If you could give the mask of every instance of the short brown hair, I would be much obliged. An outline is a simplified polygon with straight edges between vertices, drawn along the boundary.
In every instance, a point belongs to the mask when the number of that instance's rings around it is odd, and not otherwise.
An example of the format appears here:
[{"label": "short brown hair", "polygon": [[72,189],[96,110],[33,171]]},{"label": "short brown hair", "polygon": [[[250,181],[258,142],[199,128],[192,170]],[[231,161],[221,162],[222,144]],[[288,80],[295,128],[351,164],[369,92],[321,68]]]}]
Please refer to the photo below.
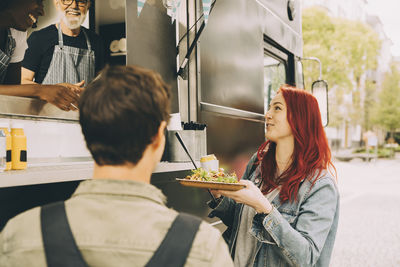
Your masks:
[{"label": "short brown hair", "polygon": [[80,122],[87,146],[95,161],[99,165],[120,165],[128,163],[136,164],[140,160],[145,149],[152,141],[157,132],[162,121],[169,122],[170,106],[170,88],[164,82],[159,74],[153,71],[135,66],[106,66],[96,78],[86,87],[79,101]]}]

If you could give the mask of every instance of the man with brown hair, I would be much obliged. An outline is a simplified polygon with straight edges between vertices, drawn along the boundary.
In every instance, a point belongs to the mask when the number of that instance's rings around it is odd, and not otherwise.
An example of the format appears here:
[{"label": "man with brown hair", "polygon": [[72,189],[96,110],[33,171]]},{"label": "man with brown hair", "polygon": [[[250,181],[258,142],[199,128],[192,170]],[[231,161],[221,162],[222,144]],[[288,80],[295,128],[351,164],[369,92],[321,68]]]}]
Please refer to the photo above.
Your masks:
[{"label": "man with brown hair", "polygon": [[179,214],[165,205],[166,199],[160,190],[150,184],[150,175],[162,157],[165,141],[164,130],[169,119],[170,107],[170,91],[159,75],[152,71],[132,66],[116,66],[105,68],[101,73],[86,89],[80,99],[80,122],[87,145],[95,161],[93,179],[82,182],[69,200],[32,209],[10,220],[0,235],[0,266],[57,266],[177,266],[233,266],[227,247],[218,230],[197,218],[186,214]]}]

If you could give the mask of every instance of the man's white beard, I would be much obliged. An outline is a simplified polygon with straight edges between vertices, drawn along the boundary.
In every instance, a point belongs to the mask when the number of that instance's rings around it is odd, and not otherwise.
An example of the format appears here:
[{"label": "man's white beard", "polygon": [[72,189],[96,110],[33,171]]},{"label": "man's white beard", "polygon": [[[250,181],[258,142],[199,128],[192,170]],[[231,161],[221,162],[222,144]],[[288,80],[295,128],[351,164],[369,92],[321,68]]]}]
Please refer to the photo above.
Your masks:
[{"label": "man's white beard", "polygon": [[62,14],[60,14],[64,23],[65,23],[68,28],[72,30],[80,28],[80,27],[83,23],[85,21],[86,15],[87,14],[82,14],[78,17],[75,17],[67,16],[67,12],[66,11],[64,12],[59,12]]}]

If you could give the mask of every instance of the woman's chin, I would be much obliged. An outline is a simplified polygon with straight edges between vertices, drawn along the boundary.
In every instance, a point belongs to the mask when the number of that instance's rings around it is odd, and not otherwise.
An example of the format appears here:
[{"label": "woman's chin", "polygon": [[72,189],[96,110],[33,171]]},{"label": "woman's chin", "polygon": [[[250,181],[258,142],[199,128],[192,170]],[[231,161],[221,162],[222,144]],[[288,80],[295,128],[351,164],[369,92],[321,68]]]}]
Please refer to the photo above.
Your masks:
[{"label": "woman's chin", "polygon": [[266,139],[272,142],[276,142],[276,138],[273,138],[275,137],[267,134],[265,137],[266,137]]}]

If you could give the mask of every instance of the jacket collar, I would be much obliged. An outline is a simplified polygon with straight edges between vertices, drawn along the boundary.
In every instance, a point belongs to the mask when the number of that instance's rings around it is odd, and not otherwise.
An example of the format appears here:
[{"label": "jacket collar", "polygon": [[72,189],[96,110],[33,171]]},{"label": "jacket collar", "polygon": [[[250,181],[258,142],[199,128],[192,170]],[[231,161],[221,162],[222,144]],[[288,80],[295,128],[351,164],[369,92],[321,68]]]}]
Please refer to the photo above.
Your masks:
[{"label": "jacket collar", "polygon": [[76,190],[71,197],[78,197],[82,195],[102,195],[105,197],[117,197],[138,198],[142,198],[150,200],[158,203],[165,206],[166,201],[166,197],[159,189],[152,185],[146,183],[128,180],[100,179],[92,179],[81,182]]},{"label": "jacket collar", "polygon": [[[261,165],[258,165],[254,172],[250,178],[250,179],[256,186],[260,188],[261,184],[262,184],[261,169]],[[279,198],[279,194],[277,194],[271,203],[275,208],[279,208],[282,204]]]}]

